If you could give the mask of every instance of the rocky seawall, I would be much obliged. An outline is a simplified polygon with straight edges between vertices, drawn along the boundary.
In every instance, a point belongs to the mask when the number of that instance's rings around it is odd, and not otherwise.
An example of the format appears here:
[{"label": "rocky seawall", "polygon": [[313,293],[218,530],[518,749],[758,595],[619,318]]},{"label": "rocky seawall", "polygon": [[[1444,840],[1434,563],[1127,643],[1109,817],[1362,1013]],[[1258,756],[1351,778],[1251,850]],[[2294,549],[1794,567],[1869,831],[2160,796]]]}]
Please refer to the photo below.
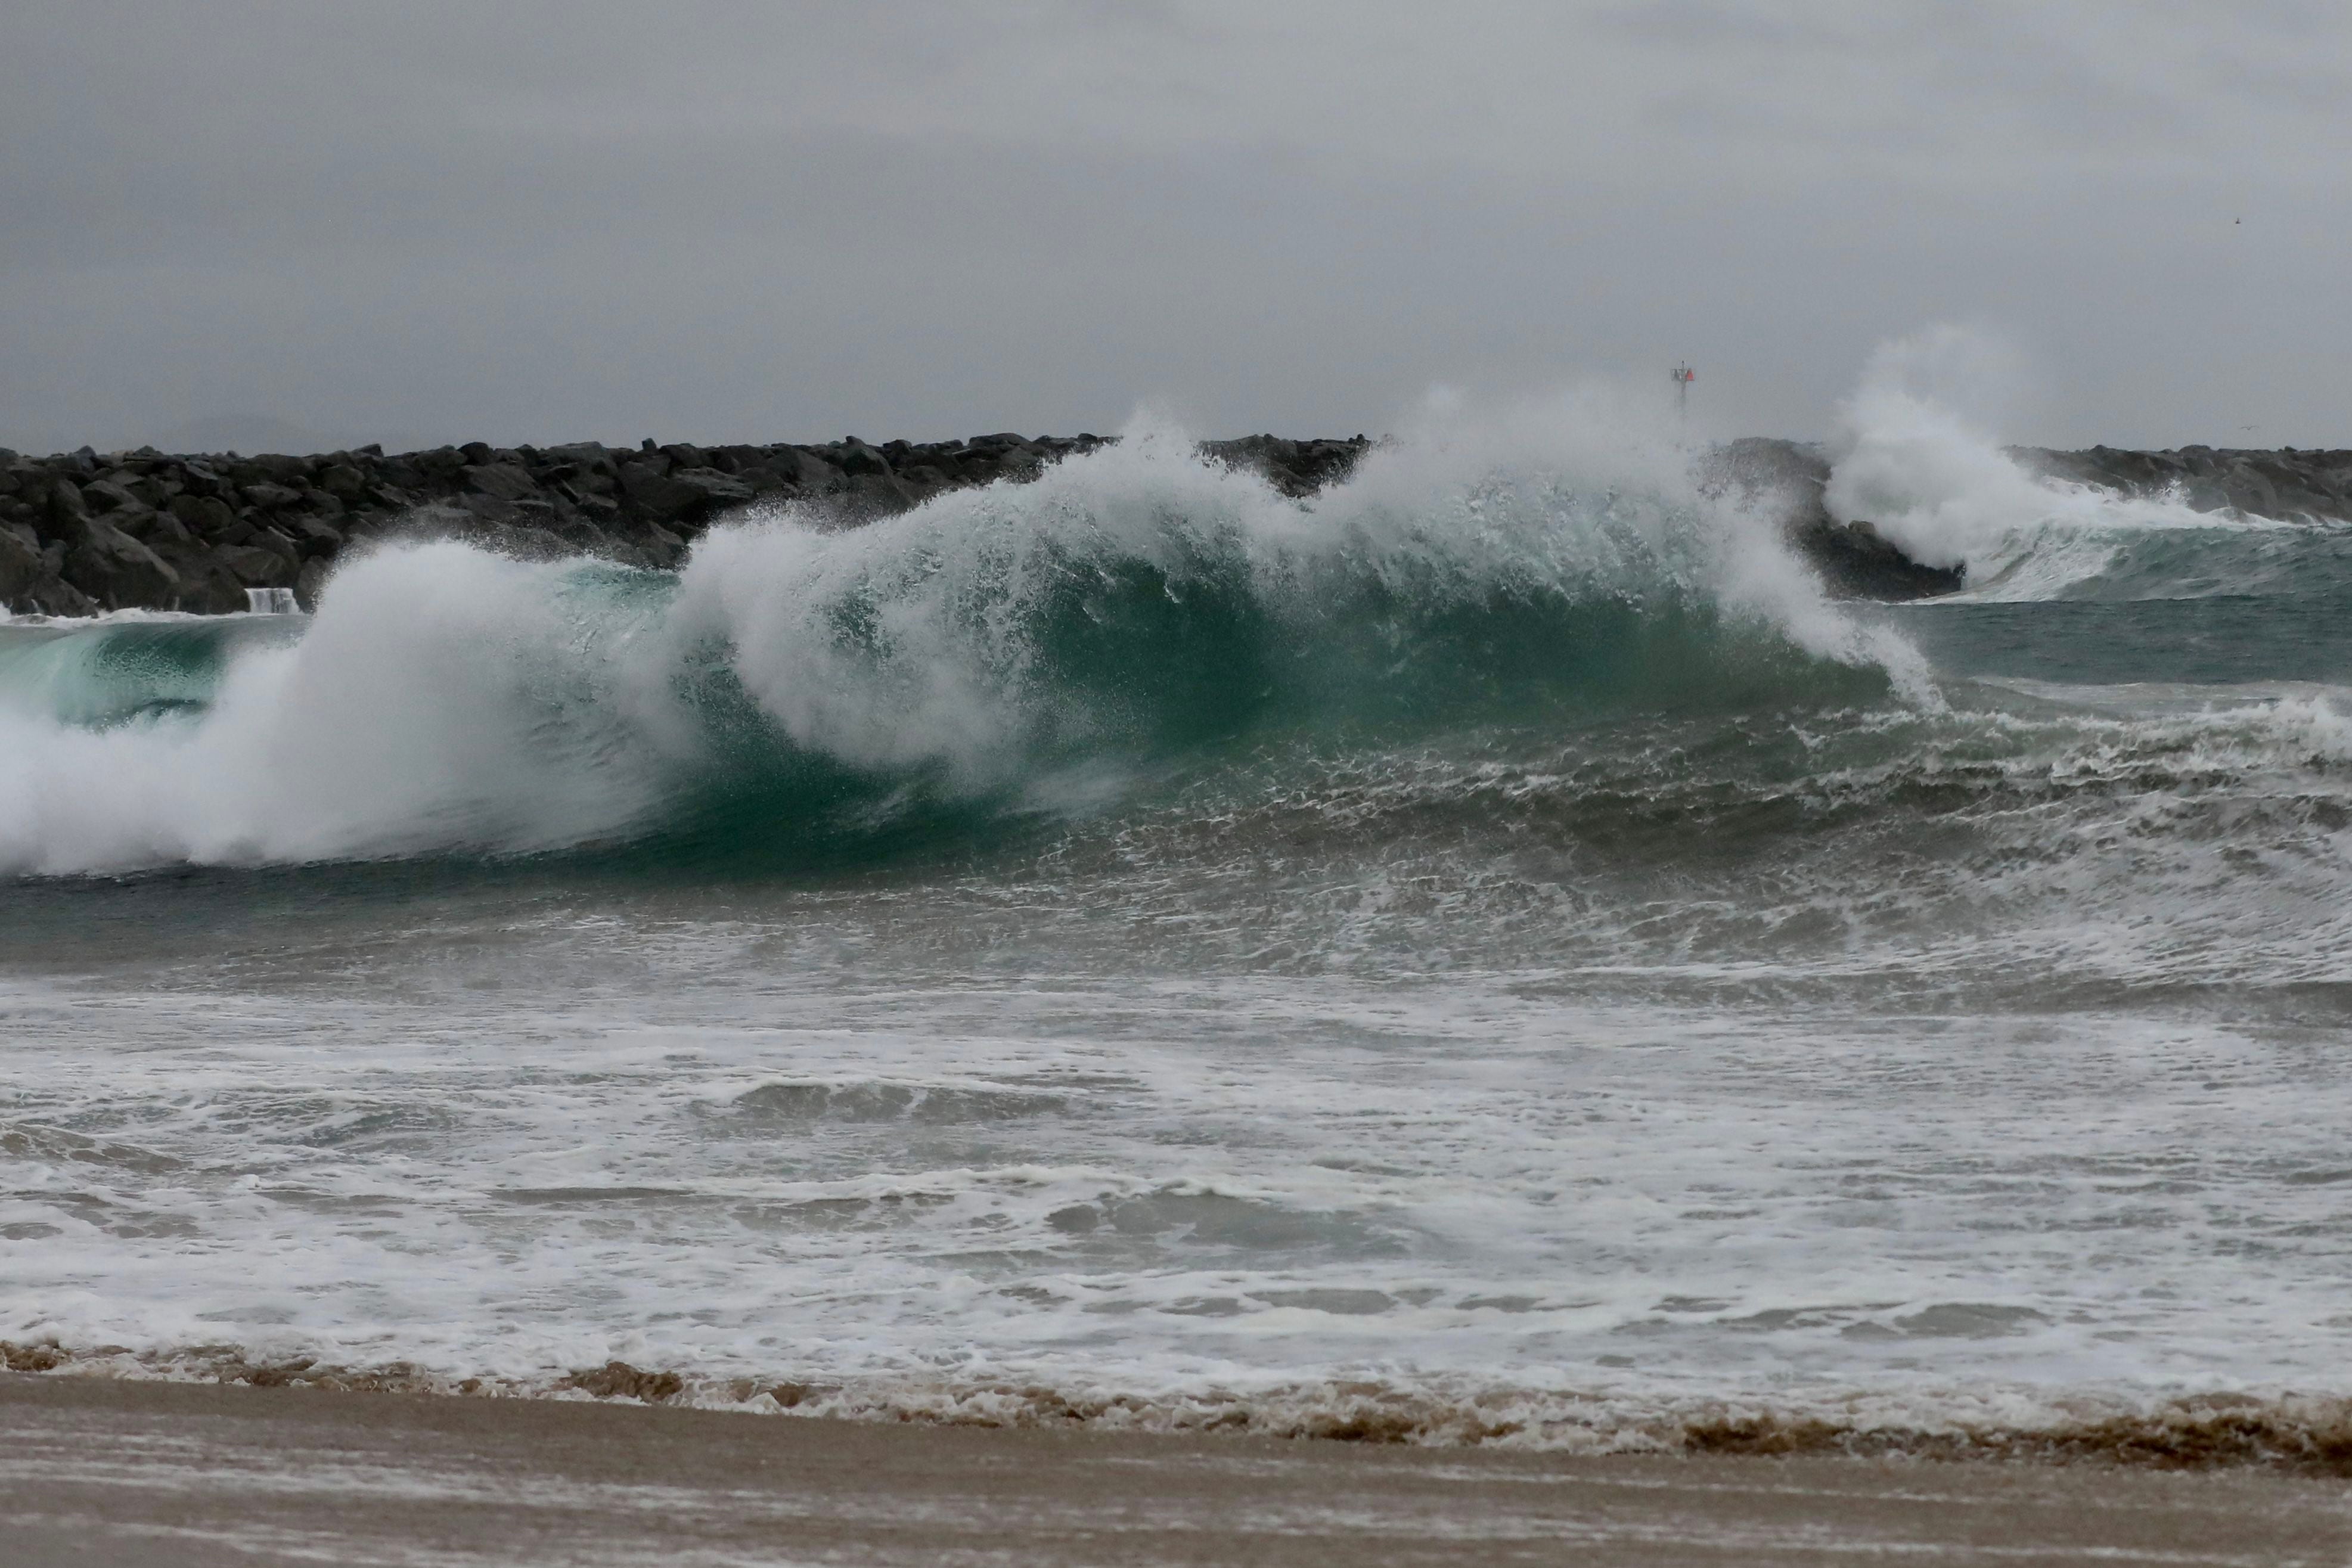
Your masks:
[{"label": "rocky seawall", "polygon": [[[289,588],[309,605],[340,553],[385,535],[465,537],[523,554],[582,553],[654,569],[678,566],[692,540],[716,518],[752,502],[814,501],[848,524],[904,510],[946,489],[1034,478],[1050,464],[1104,444],[1102,436],[1034,437],[1001,434],[947,443],[873,444],[853,438],[824,444],[606,446],[594,443],[501,449],[478,444],[388,455],[375,446],[317,455],[173,455],[148,449],[100,455],[89,450],[36,459],[0,450],[0,603],[16,612],[74,616],[128,607],[222,613],[247,608],[247,589]],[[1212,457],[1260,471],[1286,494],[1306,496],[1350,470],[1370,444],[1366,439],[1296,441],[1256,436],[1203,444]]]},{"label": "rocky seawall", "polygon": [[[70,616],[135,608],[225,613],[247,608],[247,589],[290,589],[308,605],[341,552],[387,534],[457,535],[526,554],[584,553],[651,568],[676,567],[696,536],[714,519],[751,502],[814,501],[849,525],[905,509],[946,489],[1033,478],[1053,462],[1101,445],[1106,438],[998,434],[943,443],[839,441],[824,444],[492,447],[480,444],[389,455],[373,446],[318,455],[173,455],[151,450],[29,457],[0,450],[0,604],[14,612]],[[2138,494],[2167,494],[2220,514],[2352,518],[2352,452],[2231,451],[2198,447],[2154,453],[2098,448],[2074,453],[2021,450],[2012,455],[2042,473]],[[1909,599],[1957,590],[1960,574],[1911,561],[1864,522],[1837,523],[1821,505],[1830,465],[1819,448],[1785,441],[1742,440],[1711,451],[1700,465],[1710,487],[1735,490],[1774,511],[1835,593]],[[1260,473],[1286,495],[1307,496],[1349,473],[1371,444],[1364,437],[1300,441],[1261,435],[1202,444],[1212,458]]]}]

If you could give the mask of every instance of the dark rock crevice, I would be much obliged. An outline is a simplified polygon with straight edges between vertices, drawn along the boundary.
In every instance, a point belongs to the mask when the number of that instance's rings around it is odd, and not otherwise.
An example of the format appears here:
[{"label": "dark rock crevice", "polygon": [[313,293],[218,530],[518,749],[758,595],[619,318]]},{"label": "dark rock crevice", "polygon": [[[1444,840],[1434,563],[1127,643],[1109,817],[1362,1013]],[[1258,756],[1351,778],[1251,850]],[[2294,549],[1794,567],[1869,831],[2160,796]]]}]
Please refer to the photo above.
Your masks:
[{"label": "dark rock crevice", "polygon": [[1841,523],[1830,516],[1822,500],[1832,466],[1820,446],[1778,439],[1741,438],[1711,450],[1699,463],[1702,489],[1762,510],[1778,522],[1795,549],[1813,566],[1833,596],[1888,600],[1909,600],[1958,591],[1966,581],[1963,570],[1929,566],[1912,559],[1865,521]]}]

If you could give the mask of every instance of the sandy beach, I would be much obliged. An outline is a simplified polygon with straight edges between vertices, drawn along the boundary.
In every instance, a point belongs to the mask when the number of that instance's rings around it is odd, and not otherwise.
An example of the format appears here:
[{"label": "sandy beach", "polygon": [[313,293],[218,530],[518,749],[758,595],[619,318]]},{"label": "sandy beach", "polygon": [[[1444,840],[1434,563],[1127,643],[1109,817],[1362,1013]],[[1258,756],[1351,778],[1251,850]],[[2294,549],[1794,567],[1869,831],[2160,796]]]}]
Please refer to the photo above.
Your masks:
[{"label": "sandy beach", "polygon": [[2341,1563],[2352,1551],[2352,1495],[2342,1481],[2255,1470],[2161,1472],[2105,1467],[1762,1458],[1606,1458],[1257,1440],[947,1428],[770,1417],[607,1403],[409,1396],[11,1375],[0,1376],[0,1479],[11,1499],[8,1561],[21,1568],[62,1564],[486,1563],[1014,1563],[1032,1564],[1420,1563],[1830,1563],[1895,1558],[1940,1563]]}]

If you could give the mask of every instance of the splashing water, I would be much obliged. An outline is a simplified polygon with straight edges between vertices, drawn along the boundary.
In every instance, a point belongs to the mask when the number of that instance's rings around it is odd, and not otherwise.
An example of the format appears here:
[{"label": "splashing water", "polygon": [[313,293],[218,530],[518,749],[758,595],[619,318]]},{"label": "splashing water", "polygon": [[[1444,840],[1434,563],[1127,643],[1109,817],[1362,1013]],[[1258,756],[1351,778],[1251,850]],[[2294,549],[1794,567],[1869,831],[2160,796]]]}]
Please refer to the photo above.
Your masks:
[{"label": "splashing water", "polygon": [[[1912,558],[1930,566],[1966,568],[1969,596],[1980,601],[2022,601],[2113,591],[2118,580],[2135,584],[2135,594],[2168,597],[2231,590],[2262,553],[2337,552],[2342,530],[2264,521],[2223,523],[2172,497],[2127,497],[2104,488],[2030,473],[1999,446],[1985,424],[1962,411],[1969,402],[1986,402],[1982,383],[2007,376],[1999,350],[1976,334],[1940,327],[1881,347],[1841,413],[1824,506],[1838,522],[1867,521]],[[2181,580],[2220,570],[2220,584]]]},{"label": "splashing water", "polygon": [[78,668],[81,685],[41,713],[19,685],[0,782],[0,866],[55,871],[464,852],[525,852],[654,831],[715,796],[764,800],[782,836],[885,802],[1014,801],[1074,769],[1101,773],[1250,735],[1358,724],[1403,737],[1501,714],[1602,712],[1651,703],[1723,707],[1784,692],[1830,700],[1920,675],[1897,640],[1837,621],[1746,518],[1714,511],[1670,468],[1593,476],[1494,449],[1381,452],[1354,482],[1305,506],[1199,458],[1181,434],[1148,426],[1028,486],[950,494],[903,517],[845,533],[789,510],[715,528],[677,577],[582,563],[526,565],[457,543],[392,546],[343,569],[312,626],[290,642],[179,632],[186,653],[162,682],[123,649],[158,634],[122,626],[41,634],[43,669]]},{"label": "splashing water", "polygon": [[[1761,520],[1707,502],[1674,449],[1570,403],[1494,413],[1444,408],[1307,504],[1198,460],[1181,434],[1145,422],[1117,446],[852,532],[793,510],[730,519],[673,576],[409,543],[347,564],[314,614],[0,625],[0,1336],[14,1364],[674,1396],[848,1414],[1335,1432],[1591,1448],[1810,1443],[1935,1452],[2125,1451],[2259,1460],[2326,1451],[2347,1420],[2342,1123],[2352,1108],[2352,574],[2302,533],[2142,526],[2137,506],[2034,481],[1922,395],[1864,386],[1832,501],[1970,565],[1972,594],[1910,607],[1832,607]],[[2087,538],[2104,564],[2029,577]]]}]

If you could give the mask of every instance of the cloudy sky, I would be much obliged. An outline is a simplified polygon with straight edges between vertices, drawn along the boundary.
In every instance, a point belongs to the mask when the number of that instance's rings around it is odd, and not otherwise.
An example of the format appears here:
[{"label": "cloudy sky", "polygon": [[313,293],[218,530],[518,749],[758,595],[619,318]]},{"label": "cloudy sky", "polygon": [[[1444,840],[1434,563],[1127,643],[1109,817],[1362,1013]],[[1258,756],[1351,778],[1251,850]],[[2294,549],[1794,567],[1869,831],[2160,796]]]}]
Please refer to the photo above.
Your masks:
[{"label": "cloudy sky", "polygon": [[2352,6],[2291,0],[1902,4],[1881,0],[19,0],[0,32],[0,442],[26,450],[159,440],[204,421],[281,420],[336,442],[884,438],[1112,428],[1143,402],[1205,433],[1349,434],[1389,427],[1436,383],[1496,395],[1605,376],[1653,396],[1680,357],[1699,367],[1694,416],[1720,431],[1819,434],[1877,343],[1946,322],[2004,341],[2027,369],[1994,412],[2012,440],[2352,444]]}]

